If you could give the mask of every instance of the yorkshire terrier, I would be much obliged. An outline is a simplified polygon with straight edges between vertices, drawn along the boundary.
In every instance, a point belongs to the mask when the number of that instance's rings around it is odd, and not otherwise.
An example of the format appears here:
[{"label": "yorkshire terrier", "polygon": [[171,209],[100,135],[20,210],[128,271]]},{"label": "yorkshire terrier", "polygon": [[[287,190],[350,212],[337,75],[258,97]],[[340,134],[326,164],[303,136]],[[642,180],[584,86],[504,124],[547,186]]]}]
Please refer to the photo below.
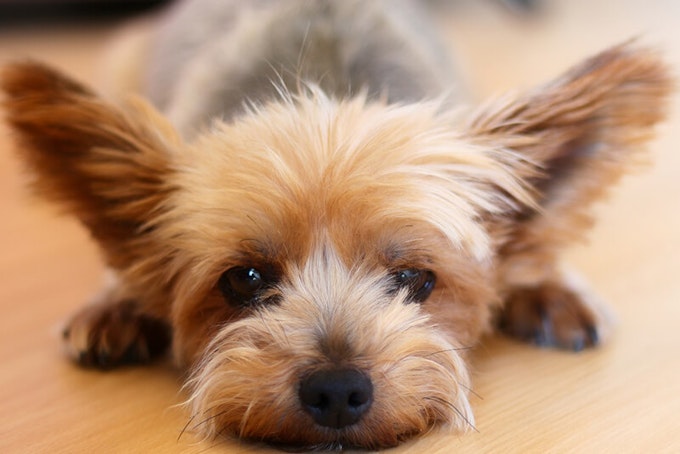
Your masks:
[{"label": "yorkshire terrier", "polygon": [[546,85],[463,111],[444,98],[453,70],[415,3],[339,1],[242,2],[237,0],[181,4],[151,36],[146,46],[145,93],[157,107],[135,97],[117,104],[48,67],[30,61],[6,66],[1,79],[6,120],[16,139],[18,152],[35,176],[36,191],[79,219],[95,238],[114,277],[99,296],[71,319],[63,335],[69,354],[80,364],[103,368],[148,361],[171,348],[176,363],[188,372],[189,402],[197,430],[210,438],[224,434],[296,448],[385,448],[439,427],[461,432],[472,426],[468,354],[483,334],[495,328],[538,345],[578,350],[598,345],[606,334],[606,318],[595,297],[560,267],[559,254],[591,225],[591,206],[642,156],[655,124],[662,120],[672,83],[667,68],[654,51],[629,42],[595,55]]}]

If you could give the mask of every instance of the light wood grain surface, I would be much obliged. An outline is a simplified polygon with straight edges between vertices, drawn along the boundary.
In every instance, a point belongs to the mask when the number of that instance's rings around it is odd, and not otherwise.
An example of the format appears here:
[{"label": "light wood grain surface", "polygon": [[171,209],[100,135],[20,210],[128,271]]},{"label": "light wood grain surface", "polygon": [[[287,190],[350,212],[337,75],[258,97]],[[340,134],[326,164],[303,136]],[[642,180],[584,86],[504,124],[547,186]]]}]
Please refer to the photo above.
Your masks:
[{"label": "light wood grain surface", "polygon": [[[391,452],[438,453],[680,453],[680,119],[676,97],[670,121],[661,128],[653,147],[654,166],[625,180],[608,203],[599,207],[600,221],[588,244],[569,250],[569,260],[615,308],[619,323],[612,341],[601,349],[575,354],[541,350],[498,338],[487,339],[474,358],[474,383],[477,432],[464,435],[434,434],[396,449]],[[6,130],[0,128],[0,453],[200,453],[231,453],[262,452],[266,449],[237,442],[199,443],[192,433],[181,433],[189,415],[182,409],[181,375],[165,363],[146,368],[130,368],[104,373],[76,368],[65,360],[59,342],[60,323],[96,290],[103,272],[96,251],[83,230],[74,221],[56,216],[53,209],[31,199],[23,187],[27,179],[7,146]],[[541,14],[531,18],[512,17],[492,2],[459,1],[464,5],[448,9],[442,20],[447,34],[465,67],[472,86],[485,95],[545,80],[584,56],[632,36],[641,36],[644,43],[658,44],[676,68],[680,62],[680,2],[672,0],[547,0]],[[113,26],[0,29],[0,60],[30,56],[50,62],[84,80],[96,82],[99,59]]]}]

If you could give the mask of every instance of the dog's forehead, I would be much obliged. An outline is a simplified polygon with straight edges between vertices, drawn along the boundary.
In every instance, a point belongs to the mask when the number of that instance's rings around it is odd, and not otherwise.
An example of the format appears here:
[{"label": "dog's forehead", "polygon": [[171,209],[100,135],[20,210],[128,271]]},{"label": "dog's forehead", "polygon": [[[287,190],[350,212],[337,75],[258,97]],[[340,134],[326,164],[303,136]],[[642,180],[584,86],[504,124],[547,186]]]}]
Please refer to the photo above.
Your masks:
[{"label": "dog's forehead", "polygon": [[198,139],[183,158],[177,183],[180,189],[175,199],[177,218],[191,229],[194,241],[205,241],[205,250],[220,245],[225,253],[237,250],[259,250],[277,255],[283,251],[295,260],[305,258],[323,234],[348,260],[375,250],[384,256],[401,257],[425,256],[423,244],[433,244],[433,237],[446,237],[451,246],[482,250],[486,248],[486,234],[475,218],[475,208],[467,197],[479,197],[473,185],[467,195],[464,178],[455,183],[447,172],[467,159],[468,146],[458,139],[452,126],[445,124],[431,106],[391,108],[379,105],[368,105],[362,100],[337,103],[327,99],[314,99],[294,105],[273,106],[234,124],[223,125]]}]

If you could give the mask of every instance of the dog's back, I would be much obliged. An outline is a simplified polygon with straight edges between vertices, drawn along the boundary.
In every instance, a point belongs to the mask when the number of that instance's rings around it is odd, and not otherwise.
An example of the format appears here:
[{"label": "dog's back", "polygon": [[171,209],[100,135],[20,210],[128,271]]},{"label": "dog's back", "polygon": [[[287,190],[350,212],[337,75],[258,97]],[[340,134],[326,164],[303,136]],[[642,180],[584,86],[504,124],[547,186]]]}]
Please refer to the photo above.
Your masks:
[{"label": "dog's back", "polygon": [[168,12],[158,28],[153,32],[143,74],[142,91],[159,107],[167,112],[185,136],[190,136],[212,118],[231,118],[241,113],[248,102],[259,104],[284,94],[295,93],[306,83],[317,85],[327,93],[342,98],[365,90],[370,98],[384,97],[390,102],[413,102],[454,90],[457,84],[446,49],[441,45],[419,4],[408,0],[390,1],[287,1],[263,0],[251,2],[232,0],[190,0]]}]

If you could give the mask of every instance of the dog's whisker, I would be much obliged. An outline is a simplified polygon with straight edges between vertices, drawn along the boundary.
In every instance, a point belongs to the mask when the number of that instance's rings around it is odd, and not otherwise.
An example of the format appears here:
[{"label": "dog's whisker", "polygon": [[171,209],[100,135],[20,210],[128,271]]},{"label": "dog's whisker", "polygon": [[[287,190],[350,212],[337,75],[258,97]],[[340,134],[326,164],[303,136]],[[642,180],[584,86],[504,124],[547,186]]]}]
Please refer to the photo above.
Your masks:
[{"label": "dog's whisker", "polygon": [[186,423],[181,430],[176,440],[178,443],[184,434],[197,415],[196,414],[192,414]]},{"label": "dog's whisker", "polygon": [[474,349],[474,347],[470,346],[464,346],[462,347],[453,347],[436,351],[423,355],[420,356],[424,358],[440,354],[453,352],[456,351],[465,351]]},{"label": "dog's whisker", "polygon": [[[228,408],[217,413],[207,417],[196,423],[193,427],[193,429],[198,429],[214,420],[219,418],[226,414],[228,414],[230,410]],[[213,408],[209,408],[204,411],[204,413],[212,412]]]},{"label": "dog's whisker", "polygon": [[468,392],[481,400],[485,400],[484,399],[482,396],[469,386],[464,384],[459,381],[456,381],[457,385],[463,388],[468,391]]},{"label": "dog's whisker", "polygon": [[436,396],[427,396],[424,400],[431,400],[448,407],[452,409],[455,413],[459,415],[467,425],[475,431],[479,433],[479,431],[476,427],[464,413],[453,403],[443,398]]},{"label": "dog's whisker", "polygon": [[[482,396],[472,389],[470,386],[463,383],[456,377],[453,377],[456,383],[456,385],[461,387],[476,397],[477,397],[482,400],[484,400]],[[456,349],[449,349],[445,351],[454,351],[458,349]],[[432,355],[425,355],[427,356],[423,356],[423,358],[426,358]],[[440,352],[435,352],[438,353],[442,353]]]},{"label": "dog's whisker", "polygon": [[[428,354],[417,356],[430,361],[429,357],[439,354],[455,351],[461,350],[465,350],[472,347],[461,347],[457,348],[453,348],[445,349]],[[475,391],[469,386],[464,384],[459,380],[455,377],[453,377],[457,385],[461,387],[479,399],[484,400],[482,396]],[[387,373],[392,369],[391,368],[387,370],[382,374],[386,377]],[[392,368],[398,366],[398,361],[393,364]],[[404,358],[401,358],[401,360],[408,360],[408,356]],[[435,361],[436,364],[440,364],[438,363]]]}]

